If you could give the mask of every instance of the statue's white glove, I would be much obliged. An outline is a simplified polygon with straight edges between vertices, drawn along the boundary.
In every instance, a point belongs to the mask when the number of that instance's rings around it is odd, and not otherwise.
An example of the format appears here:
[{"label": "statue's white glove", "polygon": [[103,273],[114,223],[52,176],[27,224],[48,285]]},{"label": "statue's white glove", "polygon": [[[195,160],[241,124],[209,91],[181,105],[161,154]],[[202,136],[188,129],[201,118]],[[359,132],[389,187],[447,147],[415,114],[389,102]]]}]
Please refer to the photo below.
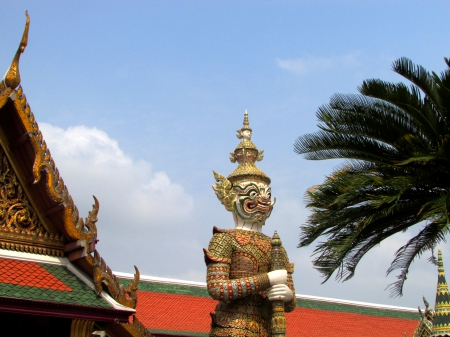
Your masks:
[{"label": "statue's white glove", "polygon": [[269,281],[271,286],[278,284],[286,284],[287,282],[287,271],[283,269],[279,270],[272,271],[268,273]]},{"label": "statue's white glove", "polygon": [[283,300],[284,302],[288,302],[292,300],[293,298],[293,294],[290,288],[285,284],[279,284],[272,286],[268,291],[268,299],[272,301],[277,300]]}]

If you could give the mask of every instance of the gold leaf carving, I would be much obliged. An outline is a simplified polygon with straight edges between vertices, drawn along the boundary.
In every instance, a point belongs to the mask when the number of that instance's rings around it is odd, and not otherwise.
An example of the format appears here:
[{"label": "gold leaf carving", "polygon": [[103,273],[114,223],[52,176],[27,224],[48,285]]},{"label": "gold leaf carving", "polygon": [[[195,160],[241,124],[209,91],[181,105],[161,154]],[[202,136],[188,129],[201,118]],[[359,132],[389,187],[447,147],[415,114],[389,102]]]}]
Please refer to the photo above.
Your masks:
[{"label": "gold leaf carving", "polygon": [[0,146],[0,248],[3,249],[19,251],[56,256],[64,256],[62,249],[65,241],[63,237],[47,233],[36,212],[30,203],[2,148]]},{"label": "gold leaf carving", "polygon": [[96,249],[94,252],[93,279],[96,293],[98,297],[103,289],[102,284],[106,286],[108,292],[118,303],[131,308],[135,308],[137,303],[137,294],[136,292],[138,287],[140,276],[138,268],[134,265],[135,271],[134,279],[130,283],[127,288],[120,284],[118,278],[113,274],[111,270],[106,264],[104,260],[100,256]]},{"label": "gold leaf carving", "polygon": [[24,192],[22,187],[18,182],[18,180],[2,148],[0,148],[0,226],[13,229],[24,230],[29,232],[36,231],[43,232],[44,228],[35,211],[31,206]]}]

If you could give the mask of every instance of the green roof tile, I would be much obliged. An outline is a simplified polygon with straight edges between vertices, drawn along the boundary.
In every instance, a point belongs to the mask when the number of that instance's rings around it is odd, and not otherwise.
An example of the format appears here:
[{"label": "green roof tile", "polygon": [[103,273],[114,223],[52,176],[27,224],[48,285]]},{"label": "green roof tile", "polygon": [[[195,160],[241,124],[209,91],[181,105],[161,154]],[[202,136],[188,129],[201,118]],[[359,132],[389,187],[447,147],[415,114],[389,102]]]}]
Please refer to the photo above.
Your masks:
[{"label": "green roof tile", "polygon": [[72,289],[72,291],[64,290],[57,290],[41,288],[12,284],[0,283],[0,295],[6,297],[44,301],[86,306],[106,308],[112,308],[112,306],[105,300],[101,297],[97,297],[93,289],[89,287],[75,275],[64,266],[51,265],[43,263],[38,264],[66,285]]},{"label": "green roof tile", "polygon": [[420,319],[418,312],[411,312],[403,311],[392,309],[364,307],[363,306],[348,304],[337,303],[321,301],[304,299],[297,299],[297,307],[321,310],[352,313],[368,315],[375,316],[380,316],[397,318],[414,319]]}]

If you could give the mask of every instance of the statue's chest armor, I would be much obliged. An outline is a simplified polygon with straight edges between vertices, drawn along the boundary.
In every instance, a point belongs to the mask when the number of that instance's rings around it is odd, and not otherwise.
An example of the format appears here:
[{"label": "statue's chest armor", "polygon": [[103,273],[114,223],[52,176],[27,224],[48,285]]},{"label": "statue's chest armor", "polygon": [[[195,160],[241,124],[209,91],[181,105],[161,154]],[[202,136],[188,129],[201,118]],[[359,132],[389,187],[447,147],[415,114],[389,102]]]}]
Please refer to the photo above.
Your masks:
[{"label": "statue's chest armor", "polygon": [[233,279],[245,277],[268,272],[270,267],[270,257],[271,249],[270,238],[257,233],[249,233],[245,231],[233,233],[233,243],[230,270],[230,278]]}]

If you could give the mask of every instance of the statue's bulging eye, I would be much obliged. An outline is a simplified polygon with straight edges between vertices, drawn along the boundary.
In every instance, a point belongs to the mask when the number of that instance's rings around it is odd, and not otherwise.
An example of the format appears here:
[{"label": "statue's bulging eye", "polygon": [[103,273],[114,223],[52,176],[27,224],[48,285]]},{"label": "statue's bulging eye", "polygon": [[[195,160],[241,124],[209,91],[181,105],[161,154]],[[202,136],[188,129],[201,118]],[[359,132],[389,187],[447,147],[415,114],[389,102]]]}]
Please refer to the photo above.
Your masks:
[{"label": "statue's bulging eye", "polygon": [[251,198],[255,198],[256,197],[258,193],[255,191],[251,191],[253,192],[249,192],[251,193],[249,194]]}]

